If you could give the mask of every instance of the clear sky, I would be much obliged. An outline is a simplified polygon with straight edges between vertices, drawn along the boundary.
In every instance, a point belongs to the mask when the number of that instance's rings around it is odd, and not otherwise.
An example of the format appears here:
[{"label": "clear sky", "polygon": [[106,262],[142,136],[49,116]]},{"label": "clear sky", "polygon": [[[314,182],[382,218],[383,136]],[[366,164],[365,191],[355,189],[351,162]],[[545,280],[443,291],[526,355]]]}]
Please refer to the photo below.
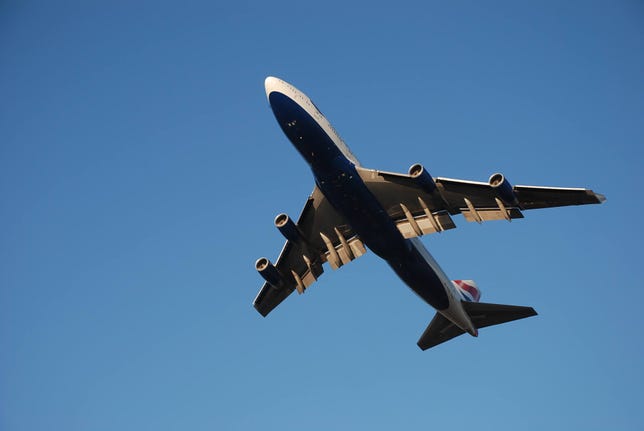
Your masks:
[{"label": "clear sky", "polygon": [[[644,100],[644,4],[640,1],[282,2],[8,1],[0,5],[0,423],[1,430],[294,430],[365,429],[640,430],[644,357],[642,252]],[[484,181],[494,172],[503,172],[513,184],[589,187],[608,196],[605,205],[533,211],[523,220],[476,225],[456,216],[457,229],[422,240],[451,277],[476,280],[487,302],[534,306],[540,316],[483,330],[478,339],[463,336],[423,353],[415,343],[434,314],[372,253],[335,272],[330,270],[303,296],[292,295],[266,319],[250,305],[262,283],[252,265],[260,255],[275,259],[284,243],[272,220],[282,210],[296,218],[314,184],[307,166],[280,131],[267,102],[262,84],[267,74],[283,78],[307,93],[326,115],[365,167],[401,172],[421,161],[432,175]]]}]

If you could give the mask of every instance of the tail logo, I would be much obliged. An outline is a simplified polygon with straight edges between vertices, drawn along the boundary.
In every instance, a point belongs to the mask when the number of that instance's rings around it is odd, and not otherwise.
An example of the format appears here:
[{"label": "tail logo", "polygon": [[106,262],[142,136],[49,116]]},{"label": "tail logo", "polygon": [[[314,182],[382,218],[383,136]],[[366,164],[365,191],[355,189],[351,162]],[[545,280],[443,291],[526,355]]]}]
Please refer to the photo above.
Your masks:
[{"label": "tail logo", "polygon": [[476,284],[473,280],[453,280],[454,285],[459,291],[465,300],[471,302],[479,302],[481,295],[481,293]]}]

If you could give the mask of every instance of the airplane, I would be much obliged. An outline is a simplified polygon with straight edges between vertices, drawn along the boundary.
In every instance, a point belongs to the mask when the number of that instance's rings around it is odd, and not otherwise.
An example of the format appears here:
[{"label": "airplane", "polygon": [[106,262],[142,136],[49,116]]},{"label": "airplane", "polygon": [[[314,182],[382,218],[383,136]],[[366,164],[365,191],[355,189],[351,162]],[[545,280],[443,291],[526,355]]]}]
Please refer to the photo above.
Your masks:
[{"label": "airplane", "polygon": [[605,197],[588,189],[523,186],[514,186],[500,173],[493,174],[486,183],[431,176],[421,163],[412,165],[407,174],[395,173],[363,168],[333,127],[309,97],[290,84],[270,75],[265,80],[265,90],[270,106],[281,129],[312,170],[315,186],[296,222],[284,212],[275,218],[275,225],[287,240],[275,264],[263,257],[256,261],[255,267],[265,282],[254,301],[253,306],[264,318],[295,290],[301,294],[321,276],[324,262],[335,270],[366,253],[367,248],[386,261],[403,282],[437,312],[417,342],[423,351],[465,333],[478,337],[478,329],[536,315],[532,307],[495,304],[480,302],[481,292],[473,280],[450,280],[419,239],[422,235],[441,232],[455,228],[452,216],[462,214],[468,222],[521,219],[525,210],[572,205],[597,204],[604,202]]}]

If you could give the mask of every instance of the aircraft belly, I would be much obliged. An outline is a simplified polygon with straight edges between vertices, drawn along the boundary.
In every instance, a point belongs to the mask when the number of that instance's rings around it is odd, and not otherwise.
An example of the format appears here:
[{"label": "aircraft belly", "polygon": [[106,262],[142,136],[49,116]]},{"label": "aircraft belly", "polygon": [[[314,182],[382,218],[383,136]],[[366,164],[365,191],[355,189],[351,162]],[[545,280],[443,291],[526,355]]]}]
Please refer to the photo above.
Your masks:
[{"label": "aircraft belly", "polygon": [[316,119],[311,116],[304,108],[287,96],[276,92],[272,92],[269,97],[271,106],[282,130],[298,151],[310,165],[326,163],[333,160],[338,157],[343,157],[341,152],[332,139]]},{"label": "aircraft belly", "polygon": [[407,249],[404,239],[394,223],[365,185],[355,170],[354,166],[347,160],[337,159],[335,165],[335,169],[331,171],[314,170],[315,178],[319,188],[334,208],[344,216],[363,242],[376,254],[384,259],[388,259],[401,253]]},{"label": "aircraft belly", "polygon": [[403,238],[395,223],[368,189],[351,164],[347,161],[345,166],[337,166],[337,170],[332,174],[316,173],[316,179],[319,187],[335,208],[344,215],[365,245],[376,254],[385,260],[402,280],[427,303],[438,310],[443,310],[449,308],[449,299],[440,275],[434,269],[411,240]]},{"label": "aircraft belly", "polygon": [[438,310],[447,310],[450,306],[450,301],[441,278],[437,273],[425,260],[415,247],[412,247],[410,252],[398,259],[392,260],[388,260],[388,263],[396,273],[416,294],[433,307]]}]

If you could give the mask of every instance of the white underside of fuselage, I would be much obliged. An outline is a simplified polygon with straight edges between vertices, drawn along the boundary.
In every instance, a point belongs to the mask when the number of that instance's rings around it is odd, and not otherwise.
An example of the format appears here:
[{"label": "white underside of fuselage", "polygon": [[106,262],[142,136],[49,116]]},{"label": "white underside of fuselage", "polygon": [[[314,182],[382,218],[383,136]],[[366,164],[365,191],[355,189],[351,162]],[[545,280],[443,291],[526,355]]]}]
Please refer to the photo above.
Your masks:
[{"label": "white underside of fuselage", "polygon": [[[272,92],[278,92],[288,97],[295,102],[311,116],[324,131],[344,156],[356,166],[360,166],[357,159],[327,119],[307,96],[289,83],[274,77],[269,77],[264,80],[267,98]],[[461,329],[475,336],[477,332],[461,303],[462,297],[452,282],[446,275],[421,241],[417,238],[408,239],[412,247],[416,248],[427,264],[439,278],[449,300],[449,307],[443,310],[436,310]]]}]

